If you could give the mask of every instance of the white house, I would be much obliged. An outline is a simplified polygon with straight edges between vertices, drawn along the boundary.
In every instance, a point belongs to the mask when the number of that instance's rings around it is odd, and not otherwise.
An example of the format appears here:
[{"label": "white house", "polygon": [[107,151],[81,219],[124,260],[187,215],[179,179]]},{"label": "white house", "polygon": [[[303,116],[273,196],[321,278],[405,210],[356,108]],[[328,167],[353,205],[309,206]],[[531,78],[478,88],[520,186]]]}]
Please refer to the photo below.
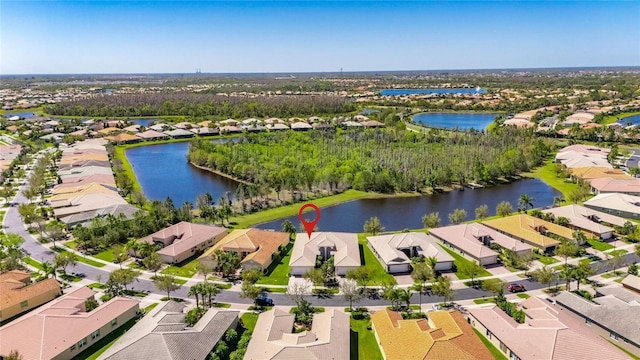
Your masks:
[{"label": "white house", "polygon": [[298,233],[294,245],[289,265],[290,267],[291,275],[300,276],[304,274],[315,267],[318,256],[325,260],[333,256],[336,275],[345,276],[348,270],[355,269],[361,265],[359,248],[357,234],[353,233],[325,232],[313,232],[310,239],[306,233]]}]

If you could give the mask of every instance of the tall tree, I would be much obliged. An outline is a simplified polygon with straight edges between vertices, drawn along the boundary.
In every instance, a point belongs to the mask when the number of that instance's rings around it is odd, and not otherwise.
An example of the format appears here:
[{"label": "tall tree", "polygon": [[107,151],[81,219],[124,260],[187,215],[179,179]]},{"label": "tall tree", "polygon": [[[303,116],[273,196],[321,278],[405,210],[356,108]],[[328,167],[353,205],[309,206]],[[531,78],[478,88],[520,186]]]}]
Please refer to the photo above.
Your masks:
[{"label": "tall tree", "polygon": [[518,203],[519,203],[519,210],[521,210],[525,212],[528,208],[529,207],[533,208],[535,199],[528,195],[528,194],[525,193],[520,195]]},{"label": "tall tree", "polygon": [[171,299],[170,298],[170,293],[180,288],[180,285],[177,283],[176,278],[170,275],[161,275],[155,277],[154,281],[154,285],[158,290],[167,292],[167,298]]},{"label": "tall tree", "polygon": [[290,235],[290,239],[294,239],[297,232],[297,230],[295,227],[292,223],[292,222],[287,219],[287,220],[284,221],[282,225],[282,232],[289,233]]},{"label": "tall tree", "polygon": [[465,210],[463,209],[455,209],[453,213],[448,214],[449,219],[452,224],[459,224],[465,221],[467,214]]},{"label": "tall tree", "polygon": [[472,262],[469,262],[464,264],[459,270],[463,274],[467,276],[471,279],[471,287],[475,287],[476,284],[475,279],[483,270],[484,272],[484,267],[481,265],[476,261]]},{"label": "tall tree", "polygon": [[496,212],[498,216],[504,217],[509,215],[513,212],[513,208],[511,204],[507,201],[504,201],[499,203],[496,207]]},{"label": "tall tree", "polygon": [[345,300],[349,301],[349,308],[352,312],[352,306],[353,302],[359,301],[362,297],[362,293],[358,287],[357,283],[351,279],[347,279],[342,281],[340,285],[340,290]]},{"label": "tall tree", "polygon": [[373,235],[374,236],[383,231],[384,231],[384,227],[381,224],[379,218],[374,216],[365,221],[363,228],[365,233],[369,233]]},{"label": "tall tree", "polygon": [[482,205],[475,209],[475,213],[476,219],[480,220],[480,221],[487,217],[489,213],[488,206],[485,204]]},{"label": "tall tree", "polygon": [[425,228],[436,228],[440,226],[441,220],[438,212],[431,212],[433,213],[426,214],[422,217],[422,221]]},{"label": "tall tree", "polygon": [[425,263],[417,263],[413,265],[413,270],[411,276],[415,283],[419,284],[419,296],[420,308],[422,309],[421,304],[422,306],[422,293],[424,292],[426,283],[432,280],[434,276],[434,271]]},{"label": "tall tree", "polygon": [[451,280],[447,277],[443,277],[441,275],[433,285],[432,290],[435,295],[443,297],[445,305],[450,301],[454,300],[454,293],[451,287]]}]

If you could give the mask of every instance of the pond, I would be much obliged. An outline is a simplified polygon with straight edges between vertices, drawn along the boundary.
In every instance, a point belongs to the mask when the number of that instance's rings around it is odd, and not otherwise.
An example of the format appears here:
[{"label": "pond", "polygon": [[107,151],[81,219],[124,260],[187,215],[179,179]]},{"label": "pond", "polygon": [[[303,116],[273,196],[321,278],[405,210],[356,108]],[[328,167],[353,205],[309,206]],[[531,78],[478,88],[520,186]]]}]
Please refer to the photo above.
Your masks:
[{"label": "pond", "polygon": [[6,113],[3,115],[7,118],[13,117],[14,116],[18,116],[18,117],[27,119],[28,118],[35,117],[36,114],[32,112],[17,112],[15,113]]},{"label": "pond", "polygon": [[636,114],[638,115],[629,116],[621,119],[616,122],[624,126],[631,125],[636,125],[640,124],[640,114]]},{"label": "pond", "polygon": [[[189,164],[186,159],[189,142],[177,142],[135,147],[125,150],[125,155],[132,166],[137,179],[146,197],[151,200],[159,200],[163,201],[169,196],[177,207],[186,201],[190,202],[195,205],[196,196],[207,192],[211,193],[216,203],[227,191],[233,200],[237,187],[237,182],[232,180],[195,167]],[[230,139],[215,139],[214,141],[222,143]]]},{"label": "pond", "polygon": [[487,92],[485,89],[477,88],[436,88],[434,89],[384,89],[379,93],[383,96],[393,96],[416,95],[441,94],[483,94]]},{"label": "pond", "polygon": [[[321,209],[321,218],[317,225],[319,231],[363,232],[363,223],[372,216],[377,216],[387,231],[397,231],[405,229],[423,228],[422,216],[432,212],[439,212],[442,225],[449,224],[448,215],[458,208],[463,209],[467,212],[467,220],[475,219],[475,209],[485,203],[488,207],[490,216],[495,215],[497,204],[503,201],[509,201],[515,210],[517,208],[520,195],[527,194],[534,199],[534,207],[545,207],[553,204],[554,197],[560,197],[561,193],[550,187],[538,179],[524,179],[508,184],[475,190],[469,189],[427,196],[386,198],[357,200]],[[288,218],[297,228],[301,224],[297,215],[257,225],[256,228],[280,230],[284,220]]]},{"label": "pond", "polygon": [[152,121],[153,122],[160,120],[159,118],[134,118],[129,120],[135,124],[146,127],[149,127],[149,125]]},{"label": "pond", "polygon": [[415,115],[412,119],[413,121],[428,127],[452,129],[455,128],[462,130],[468,130],[472,128],[478,130],[482,130],[486,129],[488,125],[492,123],[498,114],[492,113],[423,113]]}]

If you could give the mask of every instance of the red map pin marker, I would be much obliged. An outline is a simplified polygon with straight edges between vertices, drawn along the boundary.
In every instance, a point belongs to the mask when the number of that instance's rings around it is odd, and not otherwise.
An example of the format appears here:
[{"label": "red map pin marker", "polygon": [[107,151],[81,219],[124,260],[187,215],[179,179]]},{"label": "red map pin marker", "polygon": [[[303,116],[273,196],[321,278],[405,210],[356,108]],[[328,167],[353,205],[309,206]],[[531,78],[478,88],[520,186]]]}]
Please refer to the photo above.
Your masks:
[{"label": "red map pin marker", "polygon": [[[320,218],[320,210],[316,205],[309,203],[302,206],[299,211],[299,218],[302,223],[304,226],[307,233],[309,237],[310,238],[313,231]],[[303,216],[303,213],[304,209],[309,208],[309,207],[314,209],[316,213],[316,215],[315,219],[311,221],[307,221]]]}]

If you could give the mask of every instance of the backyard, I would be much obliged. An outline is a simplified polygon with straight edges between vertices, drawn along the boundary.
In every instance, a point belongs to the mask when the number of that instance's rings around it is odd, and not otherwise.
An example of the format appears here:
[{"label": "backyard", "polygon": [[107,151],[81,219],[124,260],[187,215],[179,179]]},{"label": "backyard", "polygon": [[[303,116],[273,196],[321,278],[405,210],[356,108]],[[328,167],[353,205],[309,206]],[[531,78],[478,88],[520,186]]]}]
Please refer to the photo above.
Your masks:
[{"label": "backyard", "polygon": [[293,246],[293,243],[291,243],[287,246],[285,255],[278,261],[274,261],[269,267],[267,271],[267,275],[260,278],[257,283],[265,285],[288,285],[290,268],[289,263]]},{"label": "backyard", "polygon": [[371,279],[371,283],[375,285],[393,284],[397,283],[394,277],[387,273],[373,253],[367,244],[366,234],[360,233],[358,236],[358,241],[360,246],[361,254],[361,258],[363,261],[363,266],[370,269],[372,275]]},{"label": "backyard", "polygon": [[[443,246],[441,247],[454,258],[454,264],[457,269],[455,273],[457,277],[461,280],[470,278],[471,277],[463,273],[462,269],[463,269],[473,263],[459,254]],[[480,277],[491,276],[491,274],[485,268],[477,274],[476,278]]]},{"label": "backyard", "polygon": [[370,320],[368,319],[356,320],[352,318],[350,319],[351,331],[351,360],[376,360],[383,359],[373,331],[368,329],[370,325]]},{"label": "backyard", "polygon": [[175,265],[171,265],[161,271],[162,274],[169,275],[178,276],[188,278],[190,278],[194,276],[198,270],[199,263],[198,256],[194,256],[187,259],[181,263]]}]

